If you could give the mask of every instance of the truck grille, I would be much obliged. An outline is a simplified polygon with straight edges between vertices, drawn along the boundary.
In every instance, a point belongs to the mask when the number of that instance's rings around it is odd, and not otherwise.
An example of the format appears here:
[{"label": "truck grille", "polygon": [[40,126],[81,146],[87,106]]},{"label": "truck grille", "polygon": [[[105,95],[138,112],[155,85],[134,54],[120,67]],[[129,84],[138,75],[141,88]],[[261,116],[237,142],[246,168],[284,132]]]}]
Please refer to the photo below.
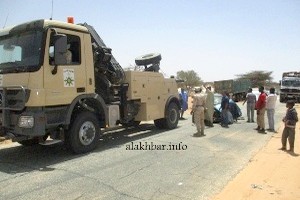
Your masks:
[{"label": "truck grille", "polygon": [[300,91],[300,90],[296,89],[281,89],[281,92],[290,93],[299,93]]},{"label": "truck grille", "polygon": [[1,87],[0,90],[0,109],[5,110],[21,110],[25,107],[25,103],[26,103],[29,97],[29,90],[21,86],[12,86],[8,87]]}]

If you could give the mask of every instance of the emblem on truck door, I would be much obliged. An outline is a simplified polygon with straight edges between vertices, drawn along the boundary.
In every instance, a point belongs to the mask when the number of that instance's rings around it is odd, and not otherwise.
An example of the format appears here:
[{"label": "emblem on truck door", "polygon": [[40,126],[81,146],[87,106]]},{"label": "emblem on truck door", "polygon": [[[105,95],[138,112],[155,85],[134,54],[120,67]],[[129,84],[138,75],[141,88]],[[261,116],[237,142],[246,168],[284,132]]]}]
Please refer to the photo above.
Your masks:
[{"label": "emblem on truck door", "polygon": [[64,87],[74,87],[75,85],[74,70],[75,69],[65,69],[64,68],[63,73]]}]

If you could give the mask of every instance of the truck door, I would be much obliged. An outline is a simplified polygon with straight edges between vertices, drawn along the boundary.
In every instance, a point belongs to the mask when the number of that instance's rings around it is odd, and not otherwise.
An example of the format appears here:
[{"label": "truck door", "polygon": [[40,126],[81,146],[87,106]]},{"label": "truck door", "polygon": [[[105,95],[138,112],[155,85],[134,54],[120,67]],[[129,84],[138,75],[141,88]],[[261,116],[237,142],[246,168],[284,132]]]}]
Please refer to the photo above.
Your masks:
[{"label": "truck door", "polygon": [[66,105],[71,103],[77,96],[81,94],[86,93],[86,76],[85,61],[83,58],[84,52],[83,37],[83,33],[60,29],[56,29],[58,33],[67,35],[68,50],[65,54],[66,60],[65,64],[55,66],[54,61],[54,41],[53,34],[49,29],[47,38],[45,54],[44,71],[44,80],[45,98],[45,102],[46,106],[53,105]]}]

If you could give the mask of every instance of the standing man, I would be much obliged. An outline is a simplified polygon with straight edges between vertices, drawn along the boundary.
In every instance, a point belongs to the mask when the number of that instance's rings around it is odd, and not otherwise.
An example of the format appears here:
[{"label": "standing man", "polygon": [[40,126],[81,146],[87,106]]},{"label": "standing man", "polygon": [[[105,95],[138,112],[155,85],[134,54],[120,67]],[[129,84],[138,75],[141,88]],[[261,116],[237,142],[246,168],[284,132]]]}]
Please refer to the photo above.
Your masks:
[{"label": "standing man", "polygon": [[227,92],[225,91],[224,90],[222,94],[223,96],[221,102],[221,110],[222,108],[221,115],[221,126],[227,128],[229,127],[228,124],[229,123],[228,118],[228,112],[227,114],[229,107],[229,99],[227,95]]},{"label": "standing man", "polygon": [[274,120],[275,106],[277,99],[277,95],[275,93],[275,88],[270,88],[270,93],[267,97],[266,102],[266,106],[268,121],[269,129],[267,129],[268,131],[275,132],[274,124]]},{"label": "standing man", "polygon": [[185,119],[183,118],[183,114],[188,108],[188,95],[186,91],[182,88],[181,87],[181,92],[179,94],[179,101],[180,99],[181,108],[180,119]]},{"label": "standing man", "polygon": [[258,125],[256,129],[259,133],[263,133],[266,134],[265,129],[265,123],[264,118],[266,107],[266,93],[264,91],[264,87],[262,86],[260,86],[259,89],[260,94],[256,103],[257,117],[257,125]]},{"label": "standing man", "polygon": [[282,146],[281,150],[286,150],[286,146],[287,140],[288,138],[290,149],[288,150],[292,152],[293,153],[294,153],[294,149],[295,133],[296,123],[298,122],[298,118],[296,109],[294,107],[295,104],[294,101],[290,100],[288,100],[286,104],[287,110],[286,115],[283,120],[283,121],[285,124],[284,130],[283,131],[281,140],[282,142]]},{"label": "standing man", "polygon": [[193,97],[193,104],[191,114],[193,114],[194,118],[194,122],[197,128],[197,133],[196,133],[192,136],[196,137],[200,137],[205,136],[204,131],[205,126],[204,121],[204,111],[206,99],[204,94],[201,94],[202,89],[200,88],[196,88],[195,90],[195,94]]},{"label": "standing man", "polygon": [[247,115],[248,121],[247,119],[248,124],[250,122],[254,122],[254,113],[256,101],[256,95],[252,93],[252,88],[249,88],[246,97],[245,102],[244,100],[243,105],[244,105],[246,101],[247,103]]},{"label": "standing man", "polygon": [[207,109],[205,113],[205,118],[208,122],[208,126],[213,127],[213,122],[214,106],[214,95],[212,91],[211,90],[211,86],[208,86],[206,89],[206,107]]}]

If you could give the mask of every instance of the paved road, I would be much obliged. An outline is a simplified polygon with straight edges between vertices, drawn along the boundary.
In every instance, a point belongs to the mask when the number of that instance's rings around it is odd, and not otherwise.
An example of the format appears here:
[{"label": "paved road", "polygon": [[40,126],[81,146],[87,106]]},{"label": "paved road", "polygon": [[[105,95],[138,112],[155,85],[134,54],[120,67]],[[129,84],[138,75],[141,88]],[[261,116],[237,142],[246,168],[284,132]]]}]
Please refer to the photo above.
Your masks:
[{"label": "paved road", "polygon": [[[160,131],[151,124],[142,124],[139,129],[120,130],[113,133],[107,133],[100,142],[99,146],[94,152],[84,155],[73,155],[66,150],[62,144],[57,144],[50,146],[23,147],[16,144],[0,146],[0,199],[96,199],[173,199],[208,199],[213,195],[219,192],[247,163],[258,150],[263,147],[273,134],[260,134],[253,130],[257,125],[253,123],[247,123],[243,120],[231,125],[229,129],[221,128],[217,123],[214,128],[207,128],[205,132],[207,136],[202,138],[191,137],[196,129],[191,123],[191,117],[187,115],[188,119],[180,121],[179,128],[171,131]],[[276,109],[276,121],[279,122],[285,111],[284,104],[278,103],[278,109]],[[155,147],[150,145],[156,145],[156,150],[148,150]],[[246,106],[241,106],[243,113]]]}]

